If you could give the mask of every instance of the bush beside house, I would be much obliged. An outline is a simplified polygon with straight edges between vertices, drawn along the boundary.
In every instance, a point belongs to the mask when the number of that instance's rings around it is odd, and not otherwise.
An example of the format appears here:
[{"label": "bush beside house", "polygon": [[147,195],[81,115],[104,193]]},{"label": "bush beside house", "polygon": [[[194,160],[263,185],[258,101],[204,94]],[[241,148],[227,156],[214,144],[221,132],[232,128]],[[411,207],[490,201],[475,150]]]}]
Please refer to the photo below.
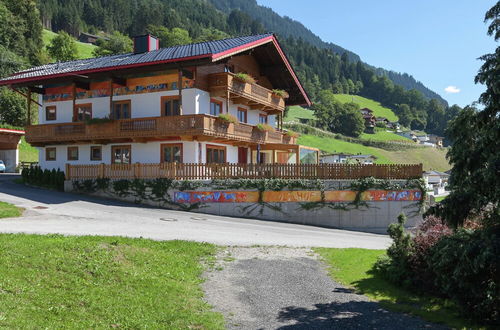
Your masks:
[{"label": "bush beside house", "polygon": [[394,242],[387,251],[387,256],[379,260],[375,266],[375,270],[379,272],[388,280],[399,285],[434,296],[439,296],[453,300],[470,317],[478,321],[496,325],[500,325],[500,246],[500,226],[480,226],[470,224],[452,231],[441,219],[434,216],[427,217],[413,235],[404,229],[405,216],[401,215],[398,219],[398,223],[390,225],[388,231]]}]

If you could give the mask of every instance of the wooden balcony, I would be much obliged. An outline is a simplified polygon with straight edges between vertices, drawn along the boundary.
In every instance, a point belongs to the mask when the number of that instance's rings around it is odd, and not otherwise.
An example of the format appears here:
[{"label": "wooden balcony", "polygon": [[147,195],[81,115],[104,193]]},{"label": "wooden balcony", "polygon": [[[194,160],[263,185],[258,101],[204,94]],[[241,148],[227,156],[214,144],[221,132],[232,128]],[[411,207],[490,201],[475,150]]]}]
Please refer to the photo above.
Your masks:
[{"label": "wooden balcony", "polygon": [[231,73],[217,73],[209,75],[209,90],[212,96],[215,96],[227,98],[229,93],[229,98],[236,104],[243,104],[248,106],[252,109],[264,110],[272,114],[278,114],[285,110],[285,102],[283,97],[274,95],[272,91],[257,84],[244,82]]},{"label": "wooden balcony", "polygon": [[113,142],[143,142],[176,138],[187,140],[193,139],[234,144],[295,144],[295,139],[279,131],[270,132],[260,131],[254,126],[242,123],[230,123],[209,115],[199,114],[201,115],[192,115],[152,117],[118,120],[108,122],[91,124],[79,123],[69,123],[34,125],[26,127],[26,141],[35,146],[43,146],[49,144],[84,143],[106,144]]}]

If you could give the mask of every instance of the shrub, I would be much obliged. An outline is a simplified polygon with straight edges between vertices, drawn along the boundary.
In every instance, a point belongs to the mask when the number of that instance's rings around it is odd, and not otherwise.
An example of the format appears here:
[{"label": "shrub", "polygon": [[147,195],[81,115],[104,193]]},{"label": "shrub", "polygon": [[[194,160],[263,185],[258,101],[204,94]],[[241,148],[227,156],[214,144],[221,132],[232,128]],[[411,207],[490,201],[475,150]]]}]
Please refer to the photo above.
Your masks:
[{"label": "shrub", "polygon": [[393,239],[393,243],[387,250],[387,256],[379,259],[375,265],[375,270],[381,273],[384,277],[393,282],[397,283],[401,283],[408,287],[411,283],[411,275],[408,262],[412,246],[411,235],[405,231],[404,224],[406,223],[407,219],[404,214],[399,214],[397,223],[391,223],[388,228],[389,236]]},{"label": "shrub", "polygon": [[459,229],[452,235],[444,237],[431,248],[429,260],[429,265],[435,276],[435,284],[441,293],[455,300],[462,308],[469,315],[475,319],[498,325],[500,321],[500,277],[500,226],[496,226],[477,230]]},{"label": "shrub", "polygon": [[238,123],[238,119],[233,115],[225,113],[226,114],[220,114],[217,118],[217,119],[230,123],[234,123],[234,124]]},{"label": "shrub", "polygon": [[272,91],[273,95],[280,97],[285,98],[285,99],[289,97],[289,95],[285,90],[279,89],[273,89]]},{"label": "shrub", "polygon": [[61,171],[53,169],[52,171],[47,169],[43,170],[38,166],[23,169],[21,175],[23,183],[26,183],[32,185],[39,186],[62,191],[64,190],[65,173]]},{"label": "shrub", "polygon": [[286,133],[286,135],[290,137],[295,138],[299,137],[299,133],[289,130],[287,130]]},{"label": "shrub", "polygon": [[271,125],[267,124],[260,123],[255,126],[257,130],[264,132],[266,131],[270,132],[274,132],[276,130]]},{"label": "shrub", "polygon": [[255,84],[256,82],[255,78],[254,78],[250,75],[249,74],[240,72],[235,74],[234,77],[244,82],[249,83]]},{"label": "shrub", "polygon": [[409,269],[412,273],[411,282],[417,288],[422,288],[429,289],[433,287],[434,271],[429,267],[428,262],[432,247],[440,241],[444,237],[453,234],[452,229],[448,227],[442,219],[434,216],[430,216],[425,218],[423,222],[418,226],[416,234],[412,239],[412,250],[408,260]]}]

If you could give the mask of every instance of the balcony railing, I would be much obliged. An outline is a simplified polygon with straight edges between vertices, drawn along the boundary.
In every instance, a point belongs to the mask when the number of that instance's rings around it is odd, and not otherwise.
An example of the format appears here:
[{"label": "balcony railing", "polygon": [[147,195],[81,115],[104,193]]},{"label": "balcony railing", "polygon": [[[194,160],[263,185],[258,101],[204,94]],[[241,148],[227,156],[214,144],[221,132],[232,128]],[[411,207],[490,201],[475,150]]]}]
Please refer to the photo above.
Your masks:
[{"label": "balcony railing", "polygon": [[276,113],[284,111],[285,107],[285,102],[283,97],[274,95],[272,91],[257,84],[244,82],[231,73],[216,73],[209,76],[209,87],[210,93],[214,96],[227,97],[227,93],[230,93],[229,97],[234,100],[235,103],[248,105],[253,109],[258,109]]},{"label": "balcony railing", "polygon": [[190,115],[155,117],[117,120],[108,122],[88,124],[84,123],[69,123],[33,125],[26,128],[26,140],[36,146],[69,142],[77,142],[106,143],[113,140],[126,141],[146,141],[150,139],[158,139],[177,136],[206,136],[229,141],[238,141],[265,144],[269,143],[288,144],[296,144],[294,139],[279,131],[267,132],[260,131],[254,126],[242,123],[230,123],[209,115],[201,114],[197,115]]},{"label": "balcony railing", "polygon": [[386,164],[382,165],[376,164],[369,165],[355,164],[228,164],[159,163],[153,164],[145,164],[136,163],[132,164],[66,165],[65,172],[67,180],[93,179],[98,178],[125,179],[140,178],[144,179],[167,178],[179,180],[197,180],[246,178],[250,179],[263,178],[306,179],[328,179],[332,180],[347,179],[357,179],[367,177],[374,177],[380,179],[391,179],[404,180],[422,177],[422,164]]}]

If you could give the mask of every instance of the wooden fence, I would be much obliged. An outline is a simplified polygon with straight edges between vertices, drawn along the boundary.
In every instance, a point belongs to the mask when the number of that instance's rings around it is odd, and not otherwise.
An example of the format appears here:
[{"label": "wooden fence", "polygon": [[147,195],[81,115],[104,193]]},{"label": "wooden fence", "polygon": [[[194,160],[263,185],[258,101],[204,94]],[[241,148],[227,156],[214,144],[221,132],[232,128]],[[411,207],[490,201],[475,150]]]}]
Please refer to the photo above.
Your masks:
[{"label": "wooden fence", "polygon": [[366,177],[373,177],[381,179],[409,179],[422,177],[422,164],[413,164],[409,165],[399,164],[380,165],[376,164],[370,165],[336,164],[218,164],[176,163],[164,163],[148,164],[137,163],[133,164],[124,164],[74,165],[66,164],[66,179],[73,180],[97,178],[126,179],[141,178],[145,179],[164,178],[169,178],[177,180],[199,180],[244,178],[251,179],[271,178],[294,179],[356,179]]}]

